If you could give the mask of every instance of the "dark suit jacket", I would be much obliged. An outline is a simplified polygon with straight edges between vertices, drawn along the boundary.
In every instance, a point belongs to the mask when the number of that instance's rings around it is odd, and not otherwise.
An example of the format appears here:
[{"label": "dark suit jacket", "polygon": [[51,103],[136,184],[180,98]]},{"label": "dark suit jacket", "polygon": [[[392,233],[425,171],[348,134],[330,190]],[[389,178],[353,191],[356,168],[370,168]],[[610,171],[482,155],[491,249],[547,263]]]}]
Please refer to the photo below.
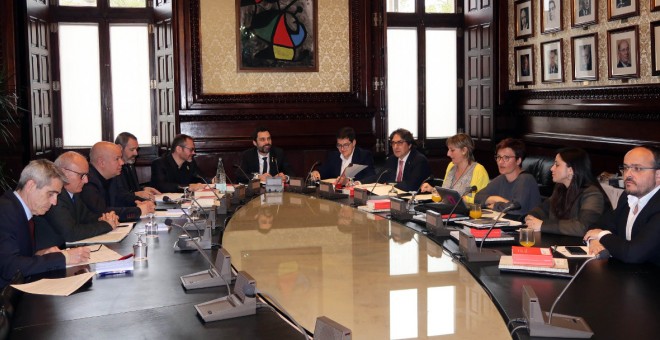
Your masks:
[{"label": "dark suit jacket", "polygon": [[617,66],[617,68],[629,67],[631,66],[631,62],[625,63],[622,61],[618,61]]},{"label": "dark suit jacket", "polygon": [[[269,172],[271,176],[274,176],[281,172],[289,176],[293,174],[287,161],[283,149],[276,147],[271,147],[269,163],[270,170]],[[258,148],[254,147],[243,152],[241,158],[241,167],[248,177],[252,175],[250,174],[259,172],[259,159],[257,149]],[[237,177],[237,181],[243,183],[247,183],[249,180],[239,169]]]},{"label": "dark suit jacket", "polygon": [[13,275],[18,271],[27,276],[53,270],[65,268],[65,258],[63,254],[59,253],[53,253],[40,256],[34,256],[36,249],[32,244],[27,217],[21,204],[13,191],[7,191],[0,199],[0,287],[5,287],[10,281]]},{"label": "dark suit jacket", "polygon": [[611,213],[605,215],[601,221],[603,228],[612,232],[612,234],[603,236],[600,241],[612,256],[624,262],[635,263],[649,262],[660,266],[660,192],[659,190],[639,213],[633,225],[631,237],[631,241],[627,241],[625,237],[625,233],[628,214],[630,209],[628,203],[626,194],[621,195],[617,205],[617,209]]},{"label": "dark suit jacket", "polygon": [[151,186],[163,193],[182,192],[184,190],[180,187],[185,187],[192,183],[199,183],[202,181],[197,178],[198,174],[198,168],[194,159],[190,162],[184,162],[180,168],[178,166],[171,153],[169,153],[153,161],[151,167],[152,170],[151,175]]},{"label": "dark suit jacket", "polygon": [[135,168],[133,164],[124,164],[122,167],[122,171],[120,175],[112,179],[109,190],[111,199],[110,205],[115,206],[136,206],[135,200],[144,201],[144,199],[135,195],[135,192],[142,190],[137,175]]},{"label": "dark suit jacket", "polygon": [[[352,163],[354,164],[367,165],[367,167],[358,173],[354,179],[358,181],[371,178],[375,175],[374,162],[373,157],[370,151],[357,147],[353,151]],[[322,179],[339,177],[341,174],[341,169],[342,161],[340,152],[337,150],[333,150],[328,155],[325,161],[318,169]]]},{"label": "dark suit jacket", "polygon": [[116,177],[106,180],[98,171],[94,166],[90,164],[88,176],[88,182],[83,187],[80,197],[90,211],[99,215],[113,210],[118,215],[121,222],[132,221],[139,220],[142,211],[137,207],[130,207],[112,206],[110,202],[112,202],[111,195],[109,190],[111,183]]},{"label": "dark suit jacket", "polygon": [[72,242],[80,240],[109,232],[113,229],[106,221],[97,221],[101,214],[95,213],[89,210],[78,194],[74,194],[75,203],[71,198],[65,189],[58,196],[57,205],[51,207],[49,211],[44,215],[34,217],[35,225],[35,236],[37,249],[41,249],[53,246],[63,247],[66,242]]},{"label": "dark suit jacket", "polygon": [[[430,166],[426,157],[414,148],[412,148],[405,164],[403,176],[403,181],[397,184],[396,187],[405,191],[417,191],[425,179],[429,177],[431,174]],[[398,158],[392,154],[386,161],[386,168],[390,171],[382,176],[382,181],[390,183],[394,183],[396,180],[398,164]]]}]

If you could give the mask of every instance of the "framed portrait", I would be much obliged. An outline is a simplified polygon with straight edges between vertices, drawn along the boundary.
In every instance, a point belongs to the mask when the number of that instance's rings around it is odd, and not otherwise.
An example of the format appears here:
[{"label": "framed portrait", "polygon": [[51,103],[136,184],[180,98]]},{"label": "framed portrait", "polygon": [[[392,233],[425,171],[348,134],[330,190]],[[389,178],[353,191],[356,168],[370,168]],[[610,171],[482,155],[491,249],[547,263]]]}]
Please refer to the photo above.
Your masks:
[{"label": "framed portrait", "polygon": [[533,2],[530,0],[517,0],[515,3],[515,20],[516,24],[515,29],[515,39],[521,39],[533,36],[534,19],[533,14]]},{"label": "framed portrait", "polygon": [[584,35],[571,38],[571,50],[573,70],[573,81],[593,81],[598,80],[598,46],[597,33]]},{"label": "framed portrait", "polygon": [[564,82],[564,60],[561,47],[562,39],[550,41],[541,44],[541,81],[545,83],[560,82]]},{"label": "framed portrait", "polygon": [[651,11],[659,11],[660,9],[660,0],[650,0],[650,3]]},{"label": "framed portrait", "polygon": [[541,30],[543,34],[560,31],[562,30],[562,0],[542,0],[542,13]]},{"label": "framed portrait", "polygon": [[623,78],[639,78],[639,53],[638,26],[631,26],[607,31],[608,43],[608,74],[610,79]]},{"label": "framed portrait", "polygon": [[597,23],[598,17],[598,0],[570,0],[571,2],[572,9],[571,9],[572,27],[576,27],[587,26],[592,25]]},{"label": "framed portrait", "polygon": [[[620,19],[639,15],[639,5],[638,0],[608,0],[608,20],[612,21]],[[652,4],[656,0],[651,0]]]},{"label": "framed portrait", "polygon": [[660,58],[660,21],[655,21],[650,24],[651,40],[652,64],[652,75],[656,76],[660,74],[660,60],[657,59]]},{"label": "framed portrait", "polygon": [[534,72],[533,74],[534,67],[533,63],[534,59],[533,54],[533,45],[527,45],[525,46],[519,46],[514,48],[515,68],[516,71],[515,84],[519,85],[534,84]]},{"label": "framed portrait", "polygon": [[246,1],[236,0],[237,28],[237,58],[239,71],[282,72],[318,72],[317,24],[317,1],[275,0],[248,4]]}]

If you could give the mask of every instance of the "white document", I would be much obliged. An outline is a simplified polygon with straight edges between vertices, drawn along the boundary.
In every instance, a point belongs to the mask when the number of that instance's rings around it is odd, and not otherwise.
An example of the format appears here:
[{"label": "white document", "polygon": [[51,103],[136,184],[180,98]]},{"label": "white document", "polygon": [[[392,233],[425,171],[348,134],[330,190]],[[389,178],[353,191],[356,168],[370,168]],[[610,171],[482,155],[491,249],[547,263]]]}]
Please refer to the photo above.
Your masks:
[{"label": "white document", "polygon": [[105,234],[100,235],[93,237],[81,240],[74,242],[67,242],[66,244],[69,246],[74,245],[97,244],[102,244],[117,243],[123,240],[130,232],[135,224],[133,221],[129,223],[122,223],[115,229]]},{"label": "white document", "polygon": [[81,287],[95,275],[94,271],[82,274],[76,275],[64,278],[54,279],[42,279],[31,283],[16,285],[11,286],[26,293],[43,295],[64,296],[68,296],[70,295]]},{"label": "white document", "polygon": [[345,177],[350,178],[355,178],[356,175],[361,171],[367,167],[366,165],[354,164],[351,166],[346,168],[344,173]]},{"label": "white document", "polygon": [[116,261],[123,256],[109,248],[104,245],[93,245],[89,247],[91,251],[90,253],[90,257],[89,261],[82,263],[74,264],[68,264],[66,268],[75,266],[92,264],[97,263],[111,261]]},{"label": "white document", "polygon": [[568,258],[590,258],[595,256],[597,254],[589,254],[589,250],[587,246],[577,246],[584,250],[586,254],[582,255],[576,254],[572,254],[567,250],[565,246],[557,246],[555,250],[565,257]]},{"label": "white document", "polygon": [[[371,183],[373,184],[363,184],[355,186],[357,188],[365,189],[369,191],[378,196],[387,196],[394,186],[394,184],[375,184]],[[396,188],[393,189],[396,191],[396,194],[406,193],[407,192]]]}]

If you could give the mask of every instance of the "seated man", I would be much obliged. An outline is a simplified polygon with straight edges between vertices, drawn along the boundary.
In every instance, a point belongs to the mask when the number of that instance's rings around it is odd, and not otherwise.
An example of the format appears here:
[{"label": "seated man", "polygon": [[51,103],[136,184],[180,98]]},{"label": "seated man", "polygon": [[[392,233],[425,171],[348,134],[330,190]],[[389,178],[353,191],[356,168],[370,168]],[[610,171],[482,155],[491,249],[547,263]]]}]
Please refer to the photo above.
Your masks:
[{"label": "seated man", "polygon": [[315,180],[330,178],[338,178],[338,182],[345,185],[349,180],[346,177],[339,179],[344,173],[349,164],[353,164],[366,165],[367,167],[359,172],[354,179],[358,181],[370,180],[375,174],[373,157],[370,151],[357,147],[356,146],[355,131],[350,127],[344,127],[338,131],[336,138],[337,142],[336,146],[338,150],[334,150],[329,153],[324,163],[320,166],[318,170],[311,173],[311,177]]},{"label": "seated man", "polygon": [[57,196],[57,203],[45,214],[34,218],[36,230],[35,236],[37,249],[41,249],[54,246],[63,248],[66,242],[78,241],[114,230],[118,224],[118,218],[114,212],[99,214],[91,212],[83,202],[79,194],[88,179],[89,166],[85,157],[74,151],[64,153],[57,158],[55,164],[64,174],[67,181],[64,185],[64,190]]},{"label": "seated man", "polygon": [[119,217],[120,222],[139,220],[140,216],[155,212],[155,206],[153,202],[149,201],[135,201],[136,206],[126,207],[111,205],[111,199],[110,188],[112,180],[116,177],[120,175],[123,163],[120,146],[106,141],[96,143],[91,149],[90,154],[90,161],[91,165],[88,177],[88,183],[84,185],[80,196],[87,207],[93,212],[99,215],[113,210]]},{"label": "seated man", "polygon": [[621,195],[616,210],[604,216],[601,222],[603,229],[591,229],[584,235],[584,240],[589,242],[589,251],[593,254],[599,253],[606,248],[612,256],[624,262],[633,263],[640,263],[649,262],[660,266],[660,149],[652,146],[641,146],[633,149],[624,156],[624,163],[620,168],[625,182],[625,195]]},{"label": "seated man", "polygon": [[33,216],[45,214],[57,201],[57,196],[60,192],[66,178],[56,166],[48,160],[41,159],[31,161],[22,171],[16,191],[6,191],[0,199],[0,287],[5,287],[17,271],[27,276],[53,270],[65,268],[67,264],[75,264],[88,261],[90,257],[89,248],[85,247],[74,248],[62,251],[55,247],[43,249],[36,251],[34,240],[34,229]]},{"label": "seated man", "polygon": [[118,176],[112,181],[110,189],[111,203],[112,206],[135,206],[135,201],[153,200],[155,195],[160,194],[159,190],[149,187],[144,187],[140,186],[136,170],[134,164],[138,155],[138,151],[139,145],[136,137],[132,134],[128,132],[121,132],[115,140],[115,144],[120,145],[122,150],[122,159],[124,163],[120,176]]},{"label": "seated man", "polygon": [[427,158],[416,150],[412,132],[401,128],[394,131],[390,134],[390,144],[392,148],[393,155],[387,159],[386,164],[387,173],[383,175],[382,181],[389,183],[398,183],[394,186],[401,190],[408,191],[418,191],[424,180],[428,178],[431,174],[430,167]]},{"label": "seated man", "polygon": [[195,153],[195,146],[192,137],[184,134],[179,134],[172,140],[171,152],[153,161],[151,167],[152,168],[151,179],[152,186],[157,190],[164,193],[183,192],[185,186],[193,191],[201,189],[205,186],[198,177],[198,168],[194,159]]},{"label": "seated man", "polygon": [[250,148],[242,153],[241,168],[245,174],[239,171],[239,175],[237,176],[238,182],[247,183],[251,178],[244,177],[252,174],[257,174],[261,182],[265,182],[267,177],[280,177],[285,182],[288,176],[292,174],[282,149],[277,147],[272,147],[271,135],[268,129],[264,127],[258,127],[252,134],[254,148]]}]

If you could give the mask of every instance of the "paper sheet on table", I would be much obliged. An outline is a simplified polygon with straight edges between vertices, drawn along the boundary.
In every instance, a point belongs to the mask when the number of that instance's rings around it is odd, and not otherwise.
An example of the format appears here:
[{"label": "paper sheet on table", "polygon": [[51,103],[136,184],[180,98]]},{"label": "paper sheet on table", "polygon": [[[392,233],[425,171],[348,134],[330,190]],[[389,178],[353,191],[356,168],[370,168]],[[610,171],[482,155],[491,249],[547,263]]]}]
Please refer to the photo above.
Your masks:
[{"label": "paper sheet on table", "polygon": [[117,243],[122,241],[128,234],[132,229],[135,224],[133,221],[128,223],[120,223],[116,229],[104,234],[74,242],[69,242],[65,243],[69,246],[72,245],[97,244],[102,244]]},{"label": "paper sheet on table", "polygon": [[168,196],[171,200],[175,200],[180,198],[184,195],[181,193],[160,193],[162,194],[154,195],[155,199],[156,202],[160,203],[164,203],[163,198],[164,196]]},{"label": "paper sheet on table", "polygon": [[[217,200],[214,195],[210,198],[196,198],[197,203],[203,207],[204,208],[210,208],[216,205]],[[182,208],[186,209],[190,208],[193,203],[193,202],[182,203],[181,206]]]},{"label": "paper sheet on table", "polygon": [[345,177],[349,178],[353,178],[361,171],[367,167],[366,165],[357,164],[353,164],[352,166],[346,168],[344,173]]},{"label": "paper sheet on table", "polygon": [[[393,187],[393,185],[391,184],[377,184],[376,183],[375,188],[373,183],[371,184],[363,184],[355,186],[355,187],[368,190],[369,191],[378,196],[388,196],[388,194]],[[397,188],[393,189],[396,190],[397,194],[405,193],[406,192]]]},{"label": "paper sheet on table", "polygon": [[33,282],[25,284],[12,285],[12,287],[27,293],[43,295],[64,296],[68,296],[70,295],[81,287],[90,279],[94,276],[95,272],[89,272],[64,278],[54,279],[43,279]]},{"label": "paper sheet on table", "polygon": [[[430,202],[431,198],[431,194],[419,194],[415,196],[415,199],[419,201],[429,200]],[[408,196],[403,196],[400,198],[407,199],[411,199],[412,197],[412,195],[406,195]]]},{"label": "paper sheet on table", "polygon": [[74,264],[68,264],[66,268],[75,266],[92,264],[97,263],[104,262],[113,261],[117,260],[122,257],[122,255],[109,248],[104,245],[96,246],[93,245],[89,248],[92,250],[99,249],[96,251],[90,252],[90,257],[89,261],[82,263]]},{"label": "paper sheet on table", "polygon": [[[185,214],[180,210],[182,209],[169,209],[165,210],[158,210],[154,212],[154,217],[157,218],[176,218],[180,217]],[[140,217],[143,219],[148,218],[148,215],[144,215]]]}]

